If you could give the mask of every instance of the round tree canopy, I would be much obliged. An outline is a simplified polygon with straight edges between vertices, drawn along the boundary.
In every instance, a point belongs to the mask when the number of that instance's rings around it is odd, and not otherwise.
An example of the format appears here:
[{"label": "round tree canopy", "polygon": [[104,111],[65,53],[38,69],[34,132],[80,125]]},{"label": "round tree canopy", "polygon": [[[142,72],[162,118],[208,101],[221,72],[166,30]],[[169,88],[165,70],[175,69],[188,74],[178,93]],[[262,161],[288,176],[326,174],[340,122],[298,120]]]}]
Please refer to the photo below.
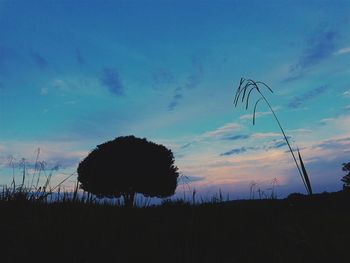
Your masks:
[{"label": "round tree canopy", "polygon": [[117,197],[124,196],[135,193],[141,193],[146,196],[155,197],[165,197],[173,195],[177,186],[178,169],[174,164],[174,159],[172,151],[161,145],[139,138],[132,136],[120,137],[97,146],[78,166],[78,179],[81,184],[80,187],[84,190],[101,197]]}]

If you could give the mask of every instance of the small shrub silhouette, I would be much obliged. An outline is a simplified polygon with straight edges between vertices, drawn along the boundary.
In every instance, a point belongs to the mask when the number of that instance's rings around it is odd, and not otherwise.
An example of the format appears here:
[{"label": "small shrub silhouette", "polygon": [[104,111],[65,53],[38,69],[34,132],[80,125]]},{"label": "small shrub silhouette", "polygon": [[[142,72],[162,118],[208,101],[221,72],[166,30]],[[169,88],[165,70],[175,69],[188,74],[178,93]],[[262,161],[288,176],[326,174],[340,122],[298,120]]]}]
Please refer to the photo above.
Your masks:
[{"label": "small shrub silhouette", "polygon": [[99,197],[123,197],[125,206],[131,207],[134,203],[135,193],[140,193],[147,197],[167,197],[173,195],[177,186],[178,169],[174,164],[174,157],[172,151],[161,145],[146,140],[132,136],[124,136],[104,143],[97,146],[78,166],[78,180],[80,183],[80,188]]},{"label": "small shrub silhouette", "polygon": [[343,189],[345,190],[349,190],[350,188],[350,162],[346,163],[343,163],[343,164],[342,170],[348,173],[346,175],[342,177],[341,181],[345,184],[343,184]]}]

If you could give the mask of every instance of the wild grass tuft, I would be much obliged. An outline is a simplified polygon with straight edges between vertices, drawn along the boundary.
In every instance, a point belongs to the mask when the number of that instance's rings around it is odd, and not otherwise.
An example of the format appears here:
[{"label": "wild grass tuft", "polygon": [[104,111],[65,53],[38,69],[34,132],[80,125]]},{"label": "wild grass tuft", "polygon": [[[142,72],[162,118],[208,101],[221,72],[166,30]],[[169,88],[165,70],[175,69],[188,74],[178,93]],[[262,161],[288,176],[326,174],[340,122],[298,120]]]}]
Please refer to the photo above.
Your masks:
[{"label": "wild grass tuft", "polygon": [[[65,191],[62,186],[64,182],[73,177],[76,173],[71,174],[54,186],[51,185],[52,177],[59,168],[58,164],[50,169],[47,169],[47,165],[45,161],[39,161],[40,153],[40,148],[38,148],[34,164],[30,164],[25,158],[21,158],[18,163],[13,156],[9,157],[9,165],[12,170],[12,181],[10,185],[3,185],[0,194],[0,201],[30,202],[45,202],[73,200],[77,197],[78,185],[76,185],[73,192]],[[16,181],[16,173],[19,169],[21,179],[19,184]]]},{"label": "wild grass tuft", "polygon": [[246,111],[249,107],[250,101],[251,96],[253,92],[257,92],[259,96],[258,100],[255,102],[253,112],[253,125],[255,125],[256,113],[259,102],[265,102],[268,107],[273,115],[279,127],[288,146],[290,152],[296,165],[298,172],[300,175],[307,193],[310,195],[312,194],[312,189],[310,181],[303,161],[299,149],[298,150],[299,162],[301,163],[299,164],[286,134],[276,114],[271,105],[265,96],[263,90],[273,93],[273,91],[266,83],[259,81],[253,81],[255,80],[241,78],[239,85],[235,94],[234,101],[234,106],[237,107],[239,102],[244,103]]}]

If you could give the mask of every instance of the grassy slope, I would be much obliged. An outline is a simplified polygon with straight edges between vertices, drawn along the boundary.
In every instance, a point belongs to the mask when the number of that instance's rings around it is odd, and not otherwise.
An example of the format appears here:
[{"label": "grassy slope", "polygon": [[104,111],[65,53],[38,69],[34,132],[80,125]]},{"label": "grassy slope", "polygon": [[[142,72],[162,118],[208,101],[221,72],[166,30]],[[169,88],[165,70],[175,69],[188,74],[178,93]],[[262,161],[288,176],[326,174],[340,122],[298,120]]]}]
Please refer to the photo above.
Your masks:
[{"label": "grassy slope", "polygon": [[74,203],[40,204],[36,203],[0,202],[0,229],[2,262],[17,262],[28,261],[32,258],[40,262],[48,260],[55,262],[222,262],[350,262],[348,247],[350,243],[350,198],[335,194],[304,200],[279,200],[237,201],[220,204],[206,204],[195,206],[180,204],[169,204],[159,207],[131,209]]}]

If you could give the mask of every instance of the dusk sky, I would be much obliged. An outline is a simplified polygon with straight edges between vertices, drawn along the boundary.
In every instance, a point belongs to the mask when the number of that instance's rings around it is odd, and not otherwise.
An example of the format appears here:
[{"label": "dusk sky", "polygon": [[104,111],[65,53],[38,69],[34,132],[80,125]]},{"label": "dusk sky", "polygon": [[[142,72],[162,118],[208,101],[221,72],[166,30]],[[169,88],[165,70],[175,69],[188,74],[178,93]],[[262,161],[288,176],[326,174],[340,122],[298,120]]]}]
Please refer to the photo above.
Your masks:
[{"label": "dusk sky", "polygon": [[[78,164],[95,146],[119,136],[132,134],[167,146],[174,152],[176,164],[182,174],[190,179],[189,187],[208,197],[220,190],[234,199],[248,196],[251,182],[255,181],[267,194],[274,178],[278,179],[277,194],[282,197],[292,192],[306,192],[277,125],[265,104],[258,104],[256,126],[252,126],[252,107],[246,111],[242,104],[234,109],[233,99],[241,77],[264,81],[274,90],[274,94],[266,93],[294,147],[300,148],[315,192],[341,190],[342,163],[350,161],[350,1],[271,1],[145,1],[33,1],[1,0],[0,8],[0,184],[11,184],[12,174],[8,167],[10,155],[19,160],[23,157],[30,163],[35,161],[36,151],[40,147],[40,160],[45,160],[49,169],[59,164],[59,170],[54,173],[56,182],[75,171]],[[177,190],[181,191],[189,185],[180,184]],[[72,177],[67,185],[76,180]]]}]

